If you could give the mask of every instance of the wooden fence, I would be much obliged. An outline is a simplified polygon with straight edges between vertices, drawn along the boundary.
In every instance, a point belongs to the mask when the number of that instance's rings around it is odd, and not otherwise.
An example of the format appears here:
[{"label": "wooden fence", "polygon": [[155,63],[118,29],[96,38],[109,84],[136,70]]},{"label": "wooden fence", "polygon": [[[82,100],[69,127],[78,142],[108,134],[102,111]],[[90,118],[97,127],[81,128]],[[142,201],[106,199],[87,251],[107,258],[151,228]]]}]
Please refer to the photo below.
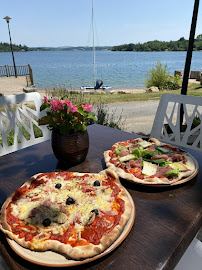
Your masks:
[{"label": "wooden fence", "polygon": [[[16,66],[16,70],[17,76],[30,76],[30,80],[32,85],[34,84],[33,79],[33,75],[31,66],[29,64],[26,66]],[[15,71],[14,66],[10,66],[6,65],[4,66],[0,66],[0,77],[8,77],[15,76]]]}]

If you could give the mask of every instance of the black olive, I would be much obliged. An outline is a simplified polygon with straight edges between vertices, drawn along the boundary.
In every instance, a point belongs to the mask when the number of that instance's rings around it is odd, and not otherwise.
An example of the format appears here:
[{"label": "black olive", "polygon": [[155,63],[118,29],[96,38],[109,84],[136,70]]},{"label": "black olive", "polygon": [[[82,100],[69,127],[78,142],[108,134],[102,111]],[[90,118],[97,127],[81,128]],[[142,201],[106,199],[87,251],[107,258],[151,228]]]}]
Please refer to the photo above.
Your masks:
[{"label": "black olive", "polygon": [[94,186],[100,186],[100,183],[97,179],[94,183]]},{"label": "black olive", "polygon": [[60,189],[62,185],[59,183],[58,182],[55,186],[55,188]]},{"label": "black olive", "polygon": [[174,159],[173,162],[179,162],[181,160],[177,159]]},{"label": "black olive", "polygon": [[99,213],[98,209],[95,209],[90,212],[95,213],[96,217]]},{"label": "black olive", "polygon": [[51,224],[51,220],[49,218],[45,218],[42,223],[45,227],[49,226]]},{"label": "black olive", "polygon": [[67,197],[66,204],[69,205],[76,203],[75,202],[75,200],[73,198],[69,197],[68,199]]}]

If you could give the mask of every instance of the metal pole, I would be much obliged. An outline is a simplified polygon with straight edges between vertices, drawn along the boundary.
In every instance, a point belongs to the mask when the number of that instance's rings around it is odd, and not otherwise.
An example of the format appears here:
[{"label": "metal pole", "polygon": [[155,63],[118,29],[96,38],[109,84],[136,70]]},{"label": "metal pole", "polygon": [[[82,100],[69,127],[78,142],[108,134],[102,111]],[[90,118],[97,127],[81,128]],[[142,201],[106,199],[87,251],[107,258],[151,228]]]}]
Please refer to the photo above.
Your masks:
[{"label": "metal pole", "polygon": [[95,51],[94,36],[94,15],[93,4],[93,0],[92,1],[92,27],[93,41],[93,64],[94,78],[94,88],[96,84],[95,73]]},{"label": "metal pole", "polygon": [[191,26],[189,40],[187,52],[185,65],[184,70],[183,80],[182,85],[181,93],[182,95],[186,95],[187,93],[188,80],[189,76],[191,63],[193,47],[194,43],[194,39],[196,26],[198,10],[199,6],[199,0],[195,0],[194,8],[193,13]]},{"label": "metal pole", "polygon": [[[191,27],[190,32],[189,40],[187,52],[185,65],[184,69],[183,80],[182,84],[181,93],[182,95],[186,95],[187,93],[188,82],[190,70],[192,56],[194,41],[196,25],[198,12],[199,4],[199,0],[195,0],[193,12],[192,19]],[[183,118],[184,114],[184,110],[182,105],[181,103],[180,112],[180,126],[182,129]]]},{"label": "metal pole", "polygon": [[15,62],[13,50],[11,38],[10,29],[9,25],[9,21],[7,21],[9,34],[10,41],[10,45],[12,54],[13,62],[14,66],[15,76],[17,79],[17,72]]}]

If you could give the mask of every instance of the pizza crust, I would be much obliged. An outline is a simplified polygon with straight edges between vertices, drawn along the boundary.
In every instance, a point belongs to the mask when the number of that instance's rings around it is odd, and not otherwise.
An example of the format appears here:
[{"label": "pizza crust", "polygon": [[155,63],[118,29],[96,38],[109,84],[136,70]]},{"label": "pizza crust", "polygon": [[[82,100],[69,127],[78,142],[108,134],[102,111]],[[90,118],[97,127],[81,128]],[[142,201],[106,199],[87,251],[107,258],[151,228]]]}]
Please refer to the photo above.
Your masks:
[{"label": "pizza crust", "polygon": [[[120,183],[118,175],[113,171],[109,169],[100,172],[99,175],[107,176],[109,174],[116,179],[116,183],[121,191],[120,196],[125,202],[125,210],[121,217],[118,225],[108,234],[103,236],[100,241],[100,245],[95,245],[91,243],[85,246],[79,246],[73,247],[68,244],[64,244],[56,240],[48,240],[38,245],[38,247],[33,246],[31,242],[27,241],[23,238],[18,238],[18,236],[12,233],[11,228],[7,222],[6,209],[10,202],[14,193],[9,196],[3,205],[0,214],[0,229],[10,238],[16,241],[20,245],[26,248],[37,251],[44,251],[51,250],[62,254],[68,258],[71,258],[75,260],[81,260],[95,256],[101,253],[111,245],[119,237],[128,221],[131,215],[132,206],[126,193],[124,189]],[[30,185],[32,180],[36,178],[38,174],[29,179],[26,183],[22,185]],[[74,173],[74,175],[81,176],[87,173]],[[91,175],[90,173],[87,175]]]},{"label": "pizza crust", "polygon": [[[179,176],[171,180],[165,177],[157,178],[159,177],[150,177],[148,176],[144,178],[146,179],[141,179],[136,177],[132,174],[128,173],[123,169],[119,167],[117,167],[112,163],[110,161],[111,159],[110,154],[111,150],[109,150],[104,152],[104,158],[106,165],[106,167],[117,173],[119,177],[136,183],[148,185],[173,185],[177,183],[182,183],[187,181],[187,178],[189,181],[189,177],[193,175],[194,177],[198,170],[198,165],[196,161],[192,156],[187,153],[183,154],[187,160],[187,165],[186,165],[189,169],[189,171],[183,172],[179,172]],[[154,142],[157,146],[161,146],[165,144],[161,142],[158,139],[154,138],[150,138],[149,141]],[[141,141],[143,139],[139,138],[137,140]],[[114,146],[118,144],[117,142]]]}]

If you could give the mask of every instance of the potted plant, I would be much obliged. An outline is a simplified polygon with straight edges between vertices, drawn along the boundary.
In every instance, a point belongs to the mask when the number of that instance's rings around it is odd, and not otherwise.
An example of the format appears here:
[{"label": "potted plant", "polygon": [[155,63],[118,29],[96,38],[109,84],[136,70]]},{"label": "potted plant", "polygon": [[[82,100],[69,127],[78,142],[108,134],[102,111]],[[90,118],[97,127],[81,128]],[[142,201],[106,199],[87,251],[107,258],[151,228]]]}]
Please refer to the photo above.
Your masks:
[{"label": "potted plant", "polygon": [[92,107],[89,103],[73,104],[70,100],[60,99],[49,99],[46,97],[44,97],[44,101],[40,108],[41,111],[45,109],[46,111],[46,116],[42,117],[39,121],[39,125],[48,125],[47,127],[52,131],[51,142],[52,148],[55,155],[58,160],[63,162],[69,166],[72,166],[81,163],[85,159],[88,152],[89,144],[89,140],[88,133],[86,127],[95,119],[95,115],[92,111]]}]

